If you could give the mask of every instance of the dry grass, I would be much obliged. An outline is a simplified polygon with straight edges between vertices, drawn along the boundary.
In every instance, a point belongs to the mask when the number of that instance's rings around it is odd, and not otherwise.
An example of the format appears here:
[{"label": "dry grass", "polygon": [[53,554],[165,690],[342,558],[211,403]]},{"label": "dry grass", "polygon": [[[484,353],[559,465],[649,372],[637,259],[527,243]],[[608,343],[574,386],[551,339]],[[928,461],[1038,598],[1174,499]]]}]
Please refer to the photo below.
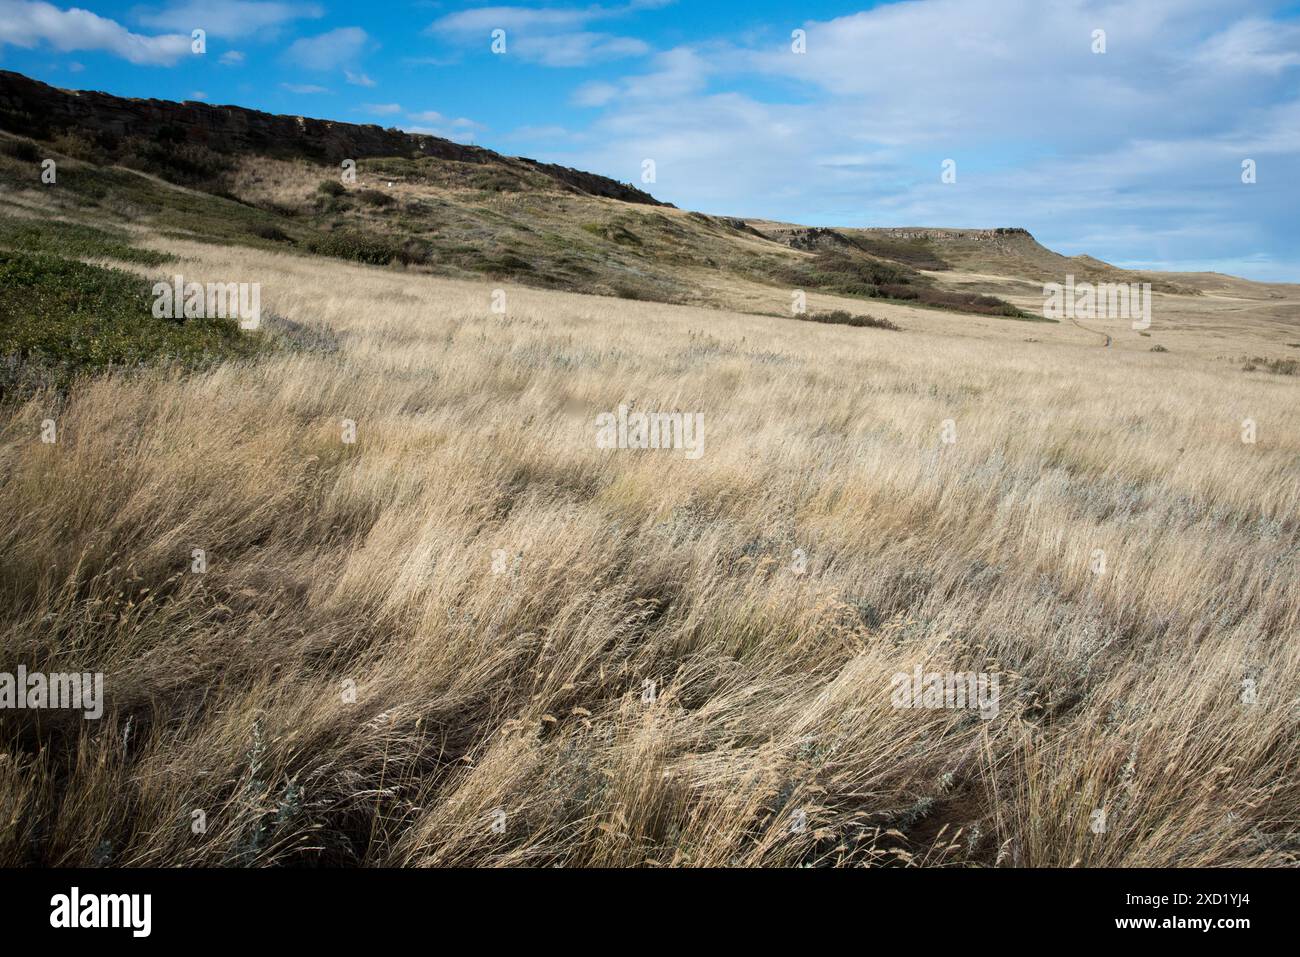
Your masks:
[{"label": "dry grass", "polygon": [[[103,378],[3,413],[0,456],[0,654],[9,669],[104,671],[109,707],[102,721],[27,711],[0,714],[0,864],[757,865],[894,863],[1148,866],[1294,863],[1300,843],[1296,689],[1300,686],[1300,407],[1294,378],[1253,376],[1203,358],[1081,346],[1072,329],[972,319],[901,309],[902,334],[511,288],[505,316],[489,311],[490,286],[253,252],[183,244],[185,272],[262,281],[264,306],[292,320],[330,325],[339,351],[284,354],[187,377]],[[928,671],[996,671],[1002,679],[999,716],[892,708],[889,679],[922,663]],[[596,449],[594,419],[620,405],[704,414],[705,453]],[[43,418],[58,419],[59,443],[37,440]],[[193,547],[207,550],[207,574],[189,573]],[[1255,445],[1239,440],[1246,417],[1259,427]],[[342,419],[356,422],[356,444],[341,442]],[[1258,700],[1242,703],[1244,678],[1256,680]],[[1104,834],[1088,827],[1097,808],[1108,812]]]}]

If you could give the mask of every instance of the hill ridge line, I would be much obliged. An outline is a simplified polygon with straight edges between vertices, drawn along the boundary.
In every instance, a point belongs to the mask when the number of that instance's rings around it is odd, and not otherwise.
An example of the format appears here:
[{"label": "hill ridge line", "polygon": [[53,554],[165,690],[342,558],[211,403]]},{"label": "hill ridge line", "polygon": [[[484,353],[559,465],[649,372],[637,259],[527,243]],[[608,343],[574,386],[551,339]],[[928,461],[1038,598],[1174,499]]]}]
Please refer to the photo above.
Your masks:
[{"label": "hill ridge line", "polygon": [[16,72],[0,70],[0,129],[40,139],[49,139],[51,133],[81,130],[112,138],[136,136],[200,145],[219,153],[291,153],[307,158],[331,162],[387,156],[421,156],[479,164],[497,163],[536,170],[576,192],[637,204],[664,207],[672,206],[639,189],[605,176],[524,157],[513,157],[479,146],[463,144],[429,134],[287,114],[275,114],[233,105],[121,97],[101,91],[61,89]]}]

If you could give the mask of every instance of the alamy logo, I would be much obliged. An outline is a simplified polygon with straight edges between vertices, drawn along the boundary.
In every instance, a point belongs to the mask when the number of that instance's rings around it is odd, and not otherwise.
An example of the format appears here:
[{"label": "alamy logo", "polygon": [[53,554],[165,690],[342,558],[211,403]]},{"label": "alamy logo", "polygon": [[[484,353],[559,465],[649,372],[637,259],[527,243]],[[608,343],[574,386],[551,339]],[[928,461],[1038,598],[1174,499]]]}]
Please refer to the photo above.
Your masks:
[{"label": "alamy logo", "polygon": [[1151,326],[1151,283],[1076,283],[1074,275],[1068,274],[1065,283],[1048,283],[1044,285],[1044,317],[1051,319],[1132,319],[1133,330],[1144,330]]},{"label": "alamy logo", "polygon": [[955,709],[978,709],[981,718],[988,720],[997,716],[999,709],[999,676],[995,673],[925,673],[918,664],[912,673],[900,672],[893,675],[891,701],[894,708]]},{"label": "alamy logo", "polygon": [[81,894],[78,887],[73,886],[69,894],[56,894],[51,899],[50,925],[54,928],[130,928],[136,938],[148,937],[151,932],[151,894]]},{"label": "alamy logo", "polygon": [[238,318],[241,329],[254,330],[260,328],[260,283],[211,283],[185,282],[182,275],[175,275],[172,283],[160,282],[153,285],[153,317],[175,319],[208,318]]},{"label": "alamy logo", "polygon": [[684,449],[686,459],[699,459],[704,452],[703,413],[629,412],[628,405],[620,404],[617,413],[604,412],[596,416],[596,444],[598,449]]},{"label": "alamy logo", "polygon": [[16,673],[0,672],[0,709],[82,709],[86,720],[99,719],[103,713],[103,673],[56,673],[28,672],[25,666],[20,665]]}]

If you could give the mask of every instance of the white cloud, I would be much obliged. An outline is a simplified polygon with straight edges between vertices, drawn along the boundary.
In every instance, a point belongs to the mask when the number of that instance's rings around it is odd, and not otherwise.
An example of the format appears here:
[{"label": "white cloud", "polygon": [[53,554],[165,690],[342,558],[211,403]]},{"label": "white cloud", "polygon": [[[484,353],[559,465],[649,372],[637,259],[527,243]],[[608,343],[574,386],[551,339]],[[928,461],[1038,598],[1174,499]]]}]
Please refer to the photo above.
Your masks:
[{"label": "white cloud", "polygon": [[48,3],[25,0],[0,0],[0,46],[11,45],[30,49],[45,43],[62,52],[81,51],[105,51],[139,65],[170,65],[191,54],[189,33],[148,36],[133,33],[115,21],[82,9],[62,10]]},{"label": "white cloud", "polygon": [[242,52],[235,50],[229,50],[222,54],[218,61],[223,65],[230,66],[240,66],[245,62],[246,58]]},{"label": "white cloud", "polygon": [[401,127],[408,132],[427,134],[464,143],[472,142],[476,133],[488,128],[482,124],[466,117],[450,118],[437,111],[408,112],[407,118],[416,124]]},{"label": "white cloud", "polygon": [[576,134],[572,131],[560,125],[551,124],[538,126],[520,126],[506,135],[505,139],[514,141],[519,140],[533,141],[546,140],[569,140],[574,138]]},{"label": "white cloud", "polygon": [[592,20],[609,16],[609,12],[597,7],[536,9],[514,6],[501,5],[465,10],[443,16],[430,25],[430,31],[464,35],[480,34],[486,36],[494,29],[501,28],[509,31],[542,30],[553,31],[576,28]]},{"label": "white cloud", "polygon": [[362,109],[366,112],[377,115],[393,115],[401,112],[402,109],[399,103],[388,103],[386,104],[363,104]]},{"label": "white cloud", "polygon": [[400,128],[406,132],[433,136],[465,144],[473,143],[475,133],[471,130],[460,130],[420,125],[405,125]]},{"label": "white cloud", "polygon": [[1251,18],[1236,23],[1205,41],[1194,58],[1194,68],[1275,75],[1300,64],[1300,24],[1282,24],[1257,18]]},{"label": "white cloud", "polygon": [[343,27],[314,37],[297,39],[286,51],[286,57],[290,62],[307,69],[322,71],[354,63],[372,43],[365,30],[358,27]]},{"label": "white cloud", "polygon": [[406,64],[413,65],[435,66],[440,67],[455,65],[462,62],[463,58],[460,53],[455,53],[445,56],[435,56],[403,57],[402,62]]},{"label": "white cloud", "polygon": [[575,105],[587,107],[597,107],[607,105],[619,95],[620,88],[614,84],[600,81],[594,81],[582,85],[574,93],[572,101]]},{"label": "white cloud", "polygon": [[377,86],[376,82],[364,73],[356,73],[350,70],[345,69],[344,72],[346,80],[349,84],[364,87],[371,88]]},{"label": "white cloud", "polygon": [[482,125],[468,118],[462,117],[451,119],[436,111],[425,111],[416,113],[409,113],[408,117],[419,122],[424,122],[444,124],[449,124],[460,127],[484,129]]},{"label": "white cloud", "polygon": [[577,106],[595,107],[604,106],[618,100],[662,101],[702,92],[707,85],[710,75],[724,70],[723,59],[737,59],[730,52],[683,47],[679,47],[657,54],[653,59],[651,72],[624,78],[618,82],[595,81],[581,85],[573,92],[572,101]]},{"label": "white cloud", "polygon": [[513,49],[522,59],[550,67],[579,67],[620,58],[642,56],[650,52],[650,46],[639,39],[589,32],[575,32],[540,36],[524,36],[516,40]]},{"label": "white cloud", "polygon": [[322,86],[309,84],[303,84],[281,83],[281,87],[290,92],[297,94],[322,94],[331,92],[328,88]]},{"label": "white cloud", "polygon": [[195,28],[204,29],[211,37],[273,39],[279,27],[294,20],[318,18],[323,15],[322,7],[313,3],[261,2],[254,0],[184,0],[161,8],[148,8],[139,11],[136,16],[140,23],[150,28],[175,30],[188,34]]},{"label": "white cloud", "polygon": [[620,17],[641,8],[664,5],[658,2],[642,2],[619,7],[585,7],[536,9],[512,6],[481,7],[446,15],[433,22],[426,32],[463,46],[478,44],[488,50],[493,30],[501,29],[506,31],[506,53],[528,62],[550,67],[578,67],[623,58],[645,56],[652,48],[640,39],[587,30],[586,26],[594,22]]},{"label": "white cloud", "polygon": [[635,12],[669,6],[673,0],[635,0],[622,6],[606,7],[595,5],[583,7],[555,7],[542,9],[505,5],[474,8],[443,16],[434,22],[430,29],[437,32],[487,33],[496,28],[520,30],[539,29],[556,31],[580,27],[590,22],[621,17]]},{"label": "white cloud", "polygon": [[[835,101],[845,120],[877,138],[902,144],[929,138],[1044,138],[1084,146],[1126,131],[1178,129],[1192,122],[1197,109],[1221,118],[1264,100],[1265,91],[1248,89],[1249,74],[1276,74],[1300,62],[1300,25],[1238,17],[1241,4],[1227,0],[1150,0],[1122,9],[1102,0],[1047,4],[1034,0],[928,0],[893,4],[823,22],[800,24],[807,32],[807,53],[792,54],[787,36],[765,47],[719,49],[711,58],[713,68],[731,73],[748,72],[801,85],[825,101]],[[1092,30],[1106,29],[1107,53],[1092,53]]]}]

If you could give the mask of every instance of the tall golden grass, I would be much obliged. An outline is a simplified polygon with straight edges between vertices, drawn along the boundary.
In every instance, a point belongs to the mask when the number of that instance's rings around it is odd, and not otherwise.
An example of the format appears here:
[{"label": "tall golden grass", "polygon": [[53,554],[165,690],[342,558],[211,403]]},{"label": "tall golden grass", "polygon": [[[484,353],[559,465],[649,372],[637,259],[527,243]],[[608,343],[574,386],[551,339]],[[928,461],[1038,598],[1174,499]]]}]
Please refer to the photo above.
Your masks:
[{"label": "tall golden grass", "polygon": [[[0,434],[0,668],[105,673],[107,711],[100,722],[54,711],[0,712],[0,865],[229,865],[1280,865],[1295,862],[1300,840],[1296,688],[1300,688],[1300,410],[1294,378],[1250,375],[1198,358],[1019,340],[1048,328],[972,318],[967,337],[938,333],[957,319],[915,311],[891,332],[509,288],[505,315],[491,312],[491,286],[187,244],[185,272],[263,282],[263,303],[291,321],[328,326],[335,351],[289,351],[195,375],[108,376],[4,410]],[[705,454],[596,448],[595,417],[619,406],[704,414]],[[999,714],[893,708],[890,677],[916,667],[999,674]],[[58,443],[38,440],[44,418],[57,420]],[[206,551],[207,573],[191,572],[192,549]],[[1254,445],[1240,439],[1246,418],[1259,430]]]}]

